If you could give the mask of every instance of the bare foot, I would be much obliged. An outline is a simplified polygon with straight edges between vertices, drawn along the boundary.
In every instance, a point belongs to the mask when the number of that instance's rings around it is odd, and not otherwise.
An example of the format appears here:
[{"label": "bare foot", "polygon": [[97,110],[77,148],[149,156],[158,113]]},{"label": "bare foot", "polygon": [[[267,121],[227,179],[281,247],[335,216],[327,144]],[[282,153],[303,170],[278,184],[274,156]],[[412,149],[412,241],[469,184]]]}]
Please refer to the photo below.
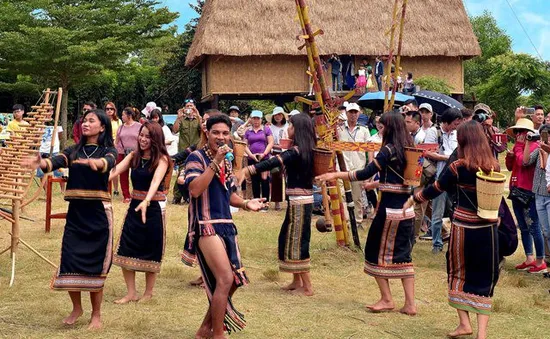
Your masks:
[{"label": "bare foot", "polygon": [[199,276],[198,278],[189,282],[190,285],[193,286],[198,286],[203,284],[204,283],[203,280],[202,276]]},{"label": "bare foot", "polygon": [[97,330],[102,328],[102,325],[101,321],[100,316],[92,316],[88,327],[88,330]]},{"label": "bare foot", "polygon": [[313,290],[310,288],[306,288],[302,286],[303,287],[299,287],[293,290],[292,289],[292,294],[299,295],[299,294],[307,296],[313,296],[314,294]]},{"label": "bare foot", "polygon": [[79,317],[83,314],[83,310],[81,309],[73,309],[73,310],[69,316],[63,319],[63,324],[67,325],[71,325],[75,324],[75,323]]},{"label": "bare foot", "polygon": [[399,310],[400,313],[405,314],[411,316],[415,316],[417,313],[417,309],[415,305],[409,306],[405,305],[407,306],[405,306]]},{"label": "bare foot", "polygon": [[140,298],[139,298],[138,302],[141,303],[146,302],[152,299],[153,295],[151,294],[145,294]]},{"label": "bare foot", "polygon": [[368,305],[365,307],[371,311],[371,312],[375,313],[392,311],[395,307],[393,301],[389,301],[379,300],[378,302],[373,305]]},{"label": "bare foot", "polygon": [[122,298],[114,301],[115,304],[126,304],[130,302],[134,302],[139,300],[139,298],[135,295],[130,295],[128,294]]},{"label": "bare foot", "polygon": [[212,329],[201,327],[197,332],[195,335],[195,339],[199,339],[212,338],[213,336],[213,334]]},{"label": "bare foot", "polygon": [[447,334],[447,337],[450,338],[458,338],[462,336],[467,336],[472,334],[473,333],[472,329],[470,325],[466,326],[461,324],[452,332]]},{"label": "bare foot", "polygon": [[299,282],[294,282],[293,280],[293,282],[286,286],[280,288],[283,290],[288,291],[292,291],[297,289],[302,288],[302,284]]}]

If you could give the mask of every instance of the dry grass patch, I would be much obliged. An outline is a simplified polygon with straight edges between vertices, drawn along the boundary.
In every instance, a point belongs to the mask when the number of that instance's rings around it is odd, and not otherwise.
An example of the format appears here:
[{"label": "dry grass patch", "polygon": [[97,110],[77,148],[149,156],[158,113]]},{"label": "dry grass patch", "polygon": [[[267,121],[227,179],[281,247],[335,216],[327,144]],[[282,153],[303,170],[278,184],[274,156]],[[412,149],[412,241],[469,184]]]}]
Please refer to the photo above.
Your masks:
[{"label": "dry grass patch", "polygon": [[[232,334],[231,338],[404,338],[410,339],[441,338],[456,326],[456,312],[447,304],[446,289],[445,255],[431,255],[431,242],[418,242],[413,254],[416,265],[416,295],[419,315],[415,317],[404,316],[397,313],[372,314],[365,311],[364,305],[375,302],[379,296],[375,281],[363,273],[363,256],[361,252],[336,247],[334,233],[322,234],[313,229],[311,243],[312,265],[312,277],[316,294],[312,298],[297,296],[281,291],[280,287],[290,281],[291,275],[278,272],[277,251],[277,237],[285,212],[247,213],[240,211],[235,216],[244,263],[251,281],[249,286],[238,291],[234,300],[237,308],[245,313],[248,325],[243,332]],[[73,329],[61,326],[61,320],[70,310],[70,302],[66,293],[51,292],[48,287],[53,269],[22,247],[18,255],[16,285],[9,289],[9,255],[0,255],[0,338],[191,338],[201,321],[207,306],[204,290],[187,284],[198,276],[200,271],[183,266],[177,254],[182,247],[187,226],[187,207],[169,205],[167,239],[162,271],[157,281],[154,299],[144,304],[115,305],[113,301],[125,294],[125,287],[120,269],[113,266],[106,284],[103,308],[104,329],[93,333],[86,330],[90,309],[88,297],[83,298],[86,312]],[[540,325],[549,317],[550,306],[549,281],[512,270],[523,258],[521,247],[516,254],[509,258],[495,293],[495,311],[490,322],[490,337],[499,339],[536,338],[548,338]],[[59,260],[63,221],[54,221],[51,234],[44,234],[44,201],[36,201],[23,213],[36,218],[36,222],[23,221],[22,237],[55,262]],[[116,231],[118,236],[127,206],[117,201],[114,203]],[[9,242],[8,223],[2,222],[0,226],[0,248],[6,248]],[[400,282],[392,281],[391,285],[398,307],[403,303],[403,293]],[[144,290],[144,274],[137,274],[138,289]],[[53,209],[60,210],[66,206],[60,198],[56,198]],[[364,246],[367,231],[360,231],[361,242]]]}]

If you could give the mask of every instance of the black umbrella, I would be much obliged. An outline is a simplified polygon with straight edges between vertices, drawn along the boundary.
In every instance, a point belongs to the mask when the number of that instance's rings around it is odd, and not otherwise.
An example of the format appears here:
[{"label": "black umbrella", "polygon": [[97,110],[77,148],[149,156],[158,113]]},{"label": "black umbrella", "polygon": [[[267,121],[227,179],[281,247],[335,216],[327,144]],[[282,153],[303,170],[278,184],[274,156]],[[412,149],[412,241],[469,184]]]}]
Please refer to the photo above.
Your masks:
[{"label": "black umbrella", "polygon": [[[385,92],[383,91],[379,91],[377,92],[369,92],[365,94],[359,98],[358,102],[362,107],[369,108],[373,110],[384,110]],[[414,97],[397,92],[395,94],[394,106],[400,106],[405,102],[410,99],[414,99]],[[390,97],[392,93],[388,93],[388,97]]]},{"label": "black umbrella", "polygon": [[419,104],[428,103],[432,106],[434,113],[438,114],[442,114],[447,108],[452,108],[461,109],[465,107],[461,103],[449,96],[441,93],[424,90],[422,90],[413,94],[413,95]]}]

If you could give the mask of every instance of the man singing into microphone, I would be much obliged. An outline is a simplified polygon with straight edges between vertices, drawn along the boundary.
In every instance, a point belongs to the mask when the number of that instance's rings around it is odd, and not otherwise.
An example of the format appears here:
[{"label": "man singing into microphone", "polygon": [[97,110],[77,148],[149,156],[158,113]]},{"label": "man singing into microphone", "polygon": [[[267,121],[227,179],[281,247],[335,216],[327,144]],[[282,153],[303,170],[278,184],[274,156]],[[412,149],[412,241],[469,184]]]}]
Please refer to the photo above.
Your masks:
[{"label": "man singing into microphone", "polygon": [[244,328],[245,324],[243,315],[234,309],[231,298],[237,287],[247,284],[248,280],[242,265],[237,240],[237,231],[230,212],[230,205],[249,211],[257,211],[264,207],[263,199],[244,200],[236,194],[236,186],[231,163],[226,155],[233,151],[229,148],[231,123],[226,115],[217,115],[207,119],[207,141],[206,145],[190,154],[185,165],[185,183],[188,187],[191,198],[189,208],[189,234],[191,246],[195,246],[199,265],[201,269],[210,306],[196,335],[198,337],[222,337],[225,330],[230,332]]}]

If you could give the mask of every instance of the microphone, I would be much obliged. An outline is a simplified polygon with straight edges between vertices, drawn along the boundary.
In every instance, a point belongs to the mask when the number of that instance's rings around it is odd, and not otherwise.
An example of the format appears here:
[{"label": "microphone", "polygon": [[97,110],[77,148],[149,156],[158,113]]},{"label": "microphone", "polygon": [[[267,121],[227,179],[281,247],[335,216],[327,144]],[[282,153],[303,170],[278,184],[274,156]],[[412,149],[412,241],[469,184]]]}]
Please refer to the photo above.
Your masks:
[{"label": "microphone", "polygon": [[[228,152],[225,154],[225,158],[230,162],[232,162],[234,160],[234,156],[232,152]],[[222,142],[218,142],[218,147],[219,147],[226,145]]]}]

